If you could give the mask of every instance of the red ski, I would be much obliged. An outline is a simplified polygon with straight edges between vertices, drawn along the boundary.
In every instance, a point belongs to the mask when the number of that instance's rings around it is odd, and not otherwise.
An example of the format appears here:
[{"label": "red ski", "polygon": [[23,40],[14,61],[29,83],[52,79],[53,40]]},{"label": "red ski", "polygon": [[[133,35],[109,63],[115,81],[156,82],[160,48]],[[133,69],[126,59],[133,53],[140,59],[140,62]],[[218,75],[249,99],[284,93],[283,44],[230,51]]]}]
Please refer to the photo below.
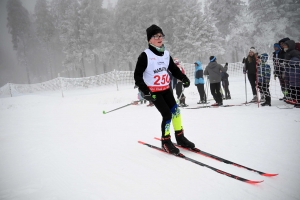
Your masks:
[{"label": "red ski", "polygon": [[[260,183],[264,181],[263,180],[259,181],[251,180],[240,177],[224,171],[218,169],[208,165],[195,160],[186,156],[181,153],[177,154],[171,154],[175,156],[191,162],[201,166],[206,167],[216,172],[227,176],[234,179],[244,182],[252,184]],[[141,141],[138,141],[138,143],[145,145],[151,148],[165,153],[170,154],[164,151],[163,149]]]},{"label": "red ski", "polygon": [[[247,169],[247,170],[255,172],[263,176],[271,177],[272,176],[277,176],[278,174],[267,173],[256,170],[250,168],[239,164],[225,159],[214,155],[201,150],[197,148],[191,149],[186,148],[182,147],[179,145],[175,143],[173,143],[175,146],[192,152],[208,157],[227,164],[230,164],[237,167]],[[155,137],[156,140],[162,140],[159,138]]]}]

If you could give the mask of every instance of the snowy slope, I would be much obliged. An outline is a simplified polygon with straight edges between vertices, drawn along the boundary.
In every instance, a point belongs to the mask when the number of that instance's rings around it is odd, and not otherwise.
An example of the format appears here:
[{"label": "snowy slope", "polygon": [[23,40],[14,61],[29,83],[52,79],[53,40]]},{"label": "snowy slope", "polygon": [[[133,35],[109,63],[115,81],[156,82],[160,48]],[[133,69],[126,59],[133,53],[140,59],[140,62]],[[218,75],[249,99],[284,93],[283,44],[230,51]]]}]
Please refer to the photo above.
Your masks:
[{"label": "snowy slope", "polygon": [[[122,86],[118,92],[112,87],[67,91],[62,99],[60,92],[44,93],[0,99],[0,199],[11,200],[46,200],[51,199],[68,200],[133,199],[222,199],[266,200],[300,199],[299,187],[300,183],[299,171],[300,167],[299,147],[300,135],[300,109],[279,109],[275,106],[284,104],[276,99],[272,99],[272,107],[242,106],[223,108],[210,108],[194,110],[181,109],[186,137],[195,143],[198,148],[255,169],[271,173],[280,173],[275,177],[263,177],[256,173],[225,164],[187,151],[180,150],[187,156],[220,169],[251,180],[264,180],[264,182],[254,185],[241,182],[194,164],[167,154],[158,152],[136,142],[140,140],[159,146],[160,142],[152,138],[160,136],[161,116],[155,108],[143,105],[131,106],[103,115],[102,110],[108,111],[127,104],[136,99],[137,92],[132,85]],[[243,79],[230,79],[230,88],[233,100],[224,100],[224,104],[237,104],[245,101]],[[195,86],[191,85],[185,92],[188,104],[196,106],[198,98]],[[252,96],[249,92],[248,99]]]}]

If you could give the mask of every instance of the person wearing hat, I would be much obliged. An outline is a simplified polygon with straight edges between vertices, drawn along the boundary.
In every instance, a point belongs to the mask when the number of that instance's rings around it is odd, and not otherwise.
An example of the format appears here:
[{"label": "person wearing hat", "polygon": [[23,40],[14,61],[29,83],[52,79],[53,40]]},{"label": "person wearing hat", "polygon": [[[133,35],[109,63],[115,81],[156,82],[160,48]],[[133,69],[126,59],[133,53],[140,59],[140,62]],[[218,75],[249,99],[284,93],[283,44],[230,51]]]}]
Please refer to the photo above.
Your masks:
[{"label": "person wearing hat", "polygon": [[257,83],[257,71],[258,59],[256,55],[257,52],[254,47],[251,47],[249,51],[249,53],[247,57],[244,61],[245,66],[244,73],[247,73],[248,79],[250,83],[253,95],[253,99],[249,102],[257,102],[258,99],[257,96],[256,81]]},{"label": "person wearing hat", "polygon": [[220,91],[221,87],[221,73],[219,72],[226,72],[227,70],[227,65],[226,68],[221,65],[217,63],[217,60],[215,56],[210,56],[209,61],[210,59],[210,63],[206,66],[204,73],[204,75],[209,75],[211,93],[216,103],[211,105],[216,106],[221,106],[223,105],[223,101],[222,96]]},{"label": "person wearing hat", "polygon": [[274,73],[274,79],[276,80],[277,76],[279,81],[282,93],[283,93],[284,97],[279,99],[280,100],[284,100],[286,99],[285,94],[285,82],[283,77],[284,71],[284,66],[283,64],[285,52],[284,51],[281,47],[283,44],[283,42],[281,42],[281,46],[279,43],[275,43],[274,46],[273,59]]},{"label": "person wearing hat", "polygon": [[186,75],[182,73],[180,69],[177,67],[169,53],[165,48],[163,41],[165,35],[164,34],[161,28],[154,24],[146,29],[148,45],[147,49],[139,55],[134,73],[135,83],[144,94],[144,98],[149,101],[152,101],[157,110],[159,111],[162,116],[161,130],[162,134],[161,140],[162,144],[162,149],[167,152],[173,154],[179,154],[179,149],[175,147],[171,140],[170,128],[171,122],[175,131],[175,137],[178,145],[180,145],[186,148],[195,148],[195,144],[191,142],[185,137],[181,119],[181,114],[172,92],[169,88],[170,78],[168,72],[169,70],[174,77],[182,81],[183,87],[189,87],[190,81]]},{"label": "person wearing hat", "polygon": [[293,81],[291,76],[291,65],[290,67],[289,62],[292,58],[296,58],[300,59],[300,50],[299,52],[296,48],[295,50],[296,44],[294,40],[286,40],[283,45],[283,49],[285,52],[285,59],[284,63],[285,71],[284,77],[286,88],[286,98],[288,98],[284,101],[287,103],[292,104],[298,103],[297,102],[293,97],[294,89],[292,89],[291,85],[291,81]]},{"label": "person wearing hat", "polygon": [[202,63],[199,61],[197,61],[193,64],[195,64],[195,85],[197,88],[198,92],[200,96],[200,99],[198,103],[196,104],[203,104],[207,103],[206,92],[205,94],[204,83],[203,72]]},{"label": "person wearing hat", "polygon": [[267,64],[268,58],[268,54],[266,53],[264,53],[260,55],[260,63],[258,66],[258,87],[261,94],[261,97],[265,97],[265,102],[260,105],[264,106],[271,106],[271,96],[269,88],[269,86],[271,75],[271,68],[269,64]]}]

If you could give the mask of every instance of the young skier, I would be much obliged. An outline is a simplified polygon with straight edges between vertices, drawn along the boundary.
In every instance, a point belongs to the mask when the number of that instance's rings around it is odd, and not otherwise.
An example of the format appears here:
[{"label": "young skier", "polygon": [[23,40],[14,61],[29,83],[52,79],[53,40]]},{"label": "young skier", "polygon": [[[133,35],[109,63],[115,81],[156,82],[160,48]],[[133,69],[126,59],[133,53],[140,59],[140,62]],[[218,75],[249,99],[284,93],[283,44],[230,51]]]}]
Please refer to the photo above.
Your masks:
[{"label": "young skier", "polygon": [[170,129],[171,120],[175,131],[175,137],[178,144],[187,148],[193,148],[196,146],[184,136],[184,131],[182,126],[180,109],[179,109],[172,92],[169,88],[170,78],[168,73],[168,69],[174,77],[182,81],[184,87],[189,87],[190,81],[185,74],[183,74],[174,62],[168,51],[166,50],[163,43],[164,35],[162,29],[156,25],[152,25],[146,29],[148,44],[148,48],[139,55],[134,73],[135,84],[138,85],[141,90],[144,94],[145,99],[153,102],[155,106],[162,116],[161,130],[162,134],[161,140],[162,142],[162,149],[169,153],[175,154],[179,154],[179,149],[175,147],[171,140]]}]

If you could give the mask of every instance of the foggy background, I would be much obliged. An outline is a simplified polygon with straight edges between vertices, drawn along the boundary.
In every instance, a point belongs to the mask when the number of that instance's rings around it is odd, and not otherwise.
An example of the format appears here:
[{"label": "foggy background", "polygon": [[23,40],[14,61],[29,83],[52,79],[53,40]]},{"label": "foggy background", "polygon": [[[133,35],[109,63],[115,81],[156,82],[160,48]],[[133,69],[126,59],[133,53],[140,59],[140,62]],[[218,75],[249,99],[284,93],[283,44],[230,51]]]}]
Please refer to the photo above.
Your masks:
[{"label": "foggy background", "polygon": [[[80,0],[76,1],[66,0],[1,0],[0,8],[0,87],[8,82],[19,83],[35,83],[50,80],[60,75],[66,77],[75,77],[92,76],[114,70],[134,70],[137,57],[147,46],[145,29],[154,23],[160,26],[166,35],[165,43],[172,56],[178,58],[185,63],[192,63],[198,60],[206,64],[210,55],[216,55],[219,63],[232,62],[240,62],[251,46],[255,46],[259,53],[266,52],[270,54],[273,50],[273,44],[286,36],[296,41],[300,41],[300,5],[299,0],[294,0],[287,2],[280,0],[252,0],[248,1],[234,0],[225,1],[215,0],[199,1],[195,0],[185,1],[181,0],[167,1],[156,0],[149,2],[145,0]],[[16,17],[22,13],[26,17],[21,17],[21,21],[27,19],[26,23],[15,22],[10,24],[10,30],[17,30],[13,33],[9,33],[7,26],[8,9],[7,8],[8,2],[13,2],[22,11],[11,15]],[[49,28],[49,24],[54,27],[51,33]],[[16,39],[12,42],[12,35],[15,34]],[[46,12],[44,9],[41,5],[46,5]],[[46,19],[47,13],[51,20]],[[28,27],[21,25],[27,23]],[[40,6],[36,7],[38,1]]]}]

